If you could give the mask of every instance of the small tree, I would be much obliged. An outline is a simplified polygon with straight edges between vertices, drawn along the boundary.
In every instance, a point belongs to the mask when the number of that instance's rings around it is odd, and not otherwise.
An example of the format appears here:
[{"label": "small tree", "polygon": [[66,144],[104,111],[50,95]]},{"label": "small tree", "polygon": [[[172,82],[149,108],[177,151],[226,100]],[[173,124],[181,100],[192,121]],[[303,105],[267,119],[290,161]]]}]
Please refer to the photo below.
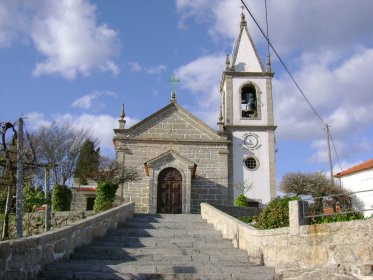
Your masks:
[{"label": "small tree", "polygon": [[96,190],[96,197],[94,205],[94,211],[97,212],[103,211],[111,208],[114,201],[116,192],[120,184],[139,180],[139,176],[137,172],[134,168],[130,167],[123,166],[114,161],[110,166],[108,166],[103,170],[98,171],[93,178],[99,183]]},{"label": "small tree", "polygon": [[279,185],[281,191],[287,194],[302,195],[310,195],[314,197],[319,197],[332,194],[336,194],[343,193],[343,189],[333,186],[330,181],[321,172],[309,173],[303,173],[297,172],[295,173],[289,173],[284,175]]},{"label": "small tree", "polygon": [[118,188],[118,185],[102,181],[98,183],[96,190],[96,196],[94,204],[94,210],[95,212],[99,212],[107,210],[111,208],[115,199],[115,195]]},{"label": "small tree", "polygon": [[259,215],[256,222],[256,227],[263,229],[271,229],[289,226],[289,201],[296,200],[299,198],[295,196],[296,197],[284,197],[282,198],[278,197],[272,200],[267,206]]},{"label": "small tree", "polygon": [[97,173],[99,166],[99,162],[100,156],[99,154],[100,148],[95,149],[94,142],[89,139],[87,139],[83,144],[81,149],[74,174],[74,178],[78,180],[79,184],[88,184],[88,179],[92,178],[93,174]]},{"label": "small tree", "polygon": [[64,185],[56,185],[53,187],[52,194],[52,210],[55,211],[69,211],[70,209],[72,198],[72,193],[71,189]]},{"label": "small tree", "polygon": [[24,187],[23,190],[23,212],[26,213],[34,212],[35,210],[44,204],[49,203],[45,197],[44,192],[39,189],[35,189],[31,187]]},{"label": "small tree", "polygon": [[240,194],[236,199],[234,202],[234,206],[246,207],[249,206],[248,202],[246,198],[243,194]]}]

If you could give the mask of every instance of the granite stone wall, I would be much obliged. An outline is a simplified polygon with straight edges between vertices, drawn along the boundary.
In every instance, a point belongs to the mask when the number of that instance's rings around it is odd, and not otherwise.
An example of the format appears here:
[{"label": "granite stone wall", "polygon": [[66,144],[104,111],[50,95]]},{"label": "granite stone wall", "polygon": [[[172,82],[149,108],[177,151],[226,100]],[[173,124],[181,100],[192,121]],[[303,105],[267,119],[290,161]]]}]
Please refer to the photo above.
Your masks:
[{"label": "granite stone wall", "polygon": [[246,250],[251,261],[257,263],[275,267],[277,271],[292,270],[299,274],[303,270],[313,271],[317,270],[332,271],[336,273],[352,275],[357,278],[342,278],[346,279],[372,279],[373,257],[373,219],[345,222],[310,225],[302,225],[302,219],[298,214],[298,201],[294,201],[289,204],[290,212],[290,227],[267,230],[258,230],[205,203],[201,205],[201,216],[222,233],[225,238],[231,239],[235,247]]},{"label": "granite stone wall", "polygon": [[[149,181],[151,178],[146,175],[144,169],[144,163],[170,150],[197,164],[196,177],[191,179],[191,201],[185,202],[191,204],[191,213],[198,213],[200,210],[200,203],[203,202],[219,204],[228,204],[228,168],[227,153],[221,153],[227,150],[226,145],[221,145],[208,143],[202,144],[174,144],[172,145],[163,143],[148,143],[144,144],[138,141],[126,144],[126,152],[125,165],[136,167],[141,177],[139,181],[132,183],[128,183],[119,188],[117,195],[124,197],[125,201],[135,202],[135,212],[140,212],[145,213],[149,212],[150,201],[149,197],[151,193]],[[185,170],[179,170],[181,173]],[[185,182],[183,182],[183,187],[185,186]]]},{"label": "granite stone wall", "polygon": [[29,237],[19,239],[0,242],[0,279],[9,280],[36,279],[39,272],[44,265],[62,259],[68,259],[75,248],[90,243],[93,237],[104,235],[108,229],[116,227],[118,223],[124,222],[128,218],[133,216],[134,203],[127,203],[87,218],[72,225],[66,226],[52,231]]},{"label": "granite stone wall", "polygon": [[[153,174],[145,174],[144,164],[168,152],[172,152],[197,166],[195,177],[183,178],[182,188],[188,186],[190,193],[186,197],[190,200],[182,202],[190,205],[182,209],[189,209],[193,213],[199,213],[201,202],[224,204],[232,203],[228,196],[228,148],[229,142],[225,136],[220,136],[213,130],[176,104],[171,104],[138,124],[128,129],[119,129],[115,131],[117,135],[114,139],[117,161],[136,168],[141,177],[139,181],[125,184],[118,189],[117,195],[124,197],[125,201],[135,202],[135,212],[149,213],[154,211],[154,194],[157,192],[152,189],[157,187],[157,174],[166,167],[171,166],[177,168],[181,174],[188,174],[187,168],[176,159],[168,162],[168,166],[155,164]],[[186,185],[186,180],[191,180],[189,185]],[[181,166],[185,170],[181,170],[177,166]]]}]

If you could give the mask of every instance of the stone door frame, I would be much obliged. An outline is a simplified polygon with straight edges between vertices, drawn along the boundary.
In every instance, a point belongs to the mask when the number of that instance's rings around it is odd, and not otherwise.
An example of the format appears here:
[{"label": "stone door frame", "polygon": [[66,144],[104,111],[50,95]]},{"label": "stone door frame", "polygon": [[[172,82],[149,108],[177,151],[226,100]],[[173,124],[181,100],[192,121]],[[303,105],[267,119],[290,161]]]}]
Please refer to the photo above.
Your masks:
[{"label": "stone door frame", "polygon": [[149,174],[149,213],[157,213],[158,189],[158,178],[161,171],[167,168],[173,168],[177,169],[180,173],[182,177],[182,191],[181,195],[182,203],[182,213],[185,214],[191,213],[191,192],[192,176],[195,172],[196,167],[197,165],[173,151],[169,151],[149,161],[144,164],[148,174]]}]

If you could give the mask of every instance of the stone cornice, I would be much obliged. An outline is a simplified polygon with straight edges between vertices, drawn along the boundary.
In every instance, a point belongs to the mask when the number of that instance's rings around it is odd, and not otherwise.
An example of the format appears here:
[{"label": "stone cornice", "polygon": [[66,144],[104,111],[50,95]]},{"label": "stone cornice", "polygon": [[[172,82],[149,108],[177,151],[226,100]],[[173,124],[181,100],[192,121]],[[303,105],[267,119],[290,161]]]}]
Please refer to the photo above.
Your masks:
[{"label": "stone cornice", "polygon": [[275,131],[277,127],[278,126],[266,125],[252,125],[248,126],[230,125],[225,125],[226,130],[229,131]]},{"label": "stone cornice", "polygon": [[220,91],[224,90],[223,89],[223,83],[226,78],[226,77],[233,78],[231,77],[236,77],[240,78],[240,77],[259,78],[273,78],[274,74],[273,72],[239,72],[228,70],[229,71],[225,71],[222,73],[222,77],[220,83]]},{"label": "stone cornice", "polygon": [[271,78],[275,75],[274,74],[273,72],[267,73],[269,72],[249,72],[231,71],[225,71],[224,70],[223,75],[235,77],[261,77],[259,78],[266,77]]},{"label": "stone cornice", "polygon": [[113,142],[120,141],[122,141],[126,143],[144,143],[165,144],[170,144],[191,145],[226,145],[231,143],[229,142],[231,141],[222,139],[223,140],[210,140],[212,141],[204,140],[182,140],[172,139],[174,140],[166,139],[144,138],[128,138],[124,136],[116,136],[113,138]]}]

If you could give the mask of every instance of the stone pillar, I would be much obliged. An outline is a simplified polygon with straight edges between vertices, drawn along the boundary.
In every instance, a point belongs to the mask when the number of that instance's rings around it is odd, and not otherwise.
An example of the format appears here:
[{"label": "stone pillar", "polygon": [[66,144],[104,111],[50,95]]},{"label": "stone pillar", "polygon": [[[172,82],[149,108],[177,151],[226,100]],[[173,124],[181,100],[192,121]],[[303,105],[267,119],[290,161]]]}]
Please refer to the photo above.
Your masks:
[{"label": "stone pillar", "polygon": [[309,221],[309,218],[303,218],[302,204],[302,200],[296,200],[292,201],[289,201],[289,219],[290,235],[298,235],[300,231],[300,226],[303,225],[307,225]]}]

